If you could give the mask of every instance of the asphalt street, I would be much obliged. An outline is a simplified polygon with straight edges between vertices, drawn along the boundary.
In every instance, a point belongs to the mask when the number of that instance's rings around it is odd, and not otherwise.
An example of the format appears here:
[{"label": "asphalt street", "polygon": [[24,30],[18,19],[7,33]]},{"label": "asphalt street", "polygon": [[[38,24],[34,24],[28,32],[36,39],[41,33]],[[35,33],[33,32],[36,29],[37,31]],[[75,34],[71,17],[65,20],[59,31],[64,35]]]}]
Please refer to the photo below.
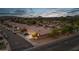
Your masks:
[{"label": "asphalt street", "polygon": [[16,34],[15,35],[12,31],[5,29],[7,28],[1,27],[0,28],[2,31],[2,33],[9,43],[11,48],[11,50],[15,51],[19,51],[25,49],[27,49],[33,47],[31,43],[27,42],[24,38],[21,37]]}]

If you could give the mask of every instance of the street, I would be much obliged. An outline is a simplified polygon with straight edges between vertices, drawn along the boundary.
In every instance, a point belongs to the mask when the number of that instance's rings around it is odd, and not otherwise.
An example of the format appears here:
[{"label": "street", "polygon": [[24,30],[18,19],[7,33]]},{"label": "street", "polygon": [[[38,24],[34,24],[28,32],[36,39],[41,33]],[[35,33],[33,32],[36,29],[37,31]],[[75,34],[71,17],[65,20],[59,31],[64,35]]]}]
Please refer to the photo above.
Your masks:
[{"label": "street", "polygon": [[32,44],[31,44],[25,40],[25,39],[21,37],[16,34],[15,35],[12,31],[5,29],[7,28],[1,27],[0,28],[1,29],[3,34],[6,38],[10,45],[11,49],[11,50],[15,51],[19,51],[25,49],[27,49],[33,47]]}]

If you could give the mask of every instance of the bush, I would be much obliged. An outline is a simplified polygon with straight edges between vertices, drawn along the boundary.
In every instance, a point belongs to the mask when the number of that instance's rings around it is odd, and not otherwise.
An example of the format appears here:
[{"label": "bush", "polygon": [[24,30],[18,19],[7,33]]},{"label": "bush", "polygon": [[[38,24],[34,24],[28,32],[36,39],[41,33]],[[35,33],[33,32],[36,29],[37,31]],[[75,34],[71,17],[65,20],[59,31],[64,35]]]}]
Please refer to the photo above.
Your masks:
[{"label": "bush", "polygon": [[5,44],[3,43],[5,42],[1,42],[0,45],[0,49],[6,48]]}]

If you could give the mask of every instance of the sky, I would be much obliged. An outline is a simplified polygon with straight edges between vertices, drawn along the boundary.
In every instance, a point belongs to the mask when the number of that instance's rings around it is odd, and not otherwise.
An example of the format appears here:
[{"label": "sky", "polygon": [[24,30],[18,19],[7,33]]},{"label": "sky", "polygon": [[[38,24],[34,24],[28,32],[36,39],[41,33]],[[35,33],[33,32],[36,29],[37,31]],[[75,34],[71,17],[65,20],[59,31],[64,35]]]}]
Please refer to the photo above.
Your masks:
[{"label": "sky", "polygon": [[36,17],[40,16],[45,17],[54,17],[67,16],[79,15],[79,8],[0,8],[0,16],[14,16],[27,17]]}]

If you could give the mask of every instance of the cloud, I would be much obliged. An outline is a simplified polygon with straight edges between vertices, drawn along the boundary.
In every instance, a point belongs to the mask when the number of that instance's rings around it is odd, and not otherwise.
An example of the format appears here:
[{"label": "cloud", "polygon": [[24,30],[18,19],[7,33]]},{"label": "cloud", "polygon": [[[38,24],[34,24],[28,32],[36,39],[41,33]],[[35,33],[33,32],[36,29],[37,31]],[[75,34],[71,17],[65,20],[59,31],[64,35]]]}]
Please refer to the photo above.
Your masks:
[{"label": "cloud", "polygon": [[26,16],[32,17],[36,17],[34,16],[38,17],[37,16],[50,17],[55,17],[66,16],[71,15],[69,16],[75,15],[79,15],[79,8],[0,8],[0,15],[11,15],[12,16],[13,15],[17,16],[21,16],[28,17]]},{"label": "cloud", "polygon": [[26,13],[26,12],[27,11],[23,10],[17,9],[19,10],[15,10],[13,13],[13,14],[18,15],[22,15]]}]

